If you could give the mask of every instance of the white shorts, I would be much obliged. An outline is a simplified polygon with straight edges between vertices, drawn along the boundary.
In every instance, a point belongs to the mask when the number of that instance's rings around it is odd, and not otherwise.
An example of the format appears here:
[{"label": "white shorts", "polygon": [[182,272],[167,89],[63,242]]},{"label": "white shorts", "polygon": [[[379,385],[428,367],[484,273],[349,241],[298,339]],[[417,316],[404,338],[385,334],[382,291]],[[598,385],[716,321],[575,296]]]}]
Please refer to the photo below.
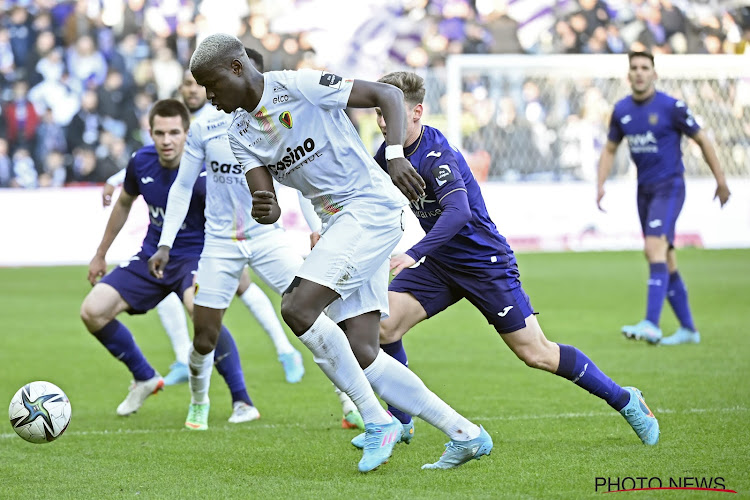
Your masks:
[{"label": "white shorts", "polygon": [[292,249],[287,240],[283,229],[277,229],[248,240],[235,241],[207,236],[198,266],[194,304],[214,309],[226,309],[230,304],[237,290],[241,274],[245,265],[249,265],[256,275],[277,293],[281,295],[293,280],[303,261],[302,257]]},{"label": "white shorts", "polygon": [[355,209],[350,207],[330,219],[319,240],[305,260],[297,275],[304,279],[311,281],[336,291],[341,297],[328,306],[326,313],[333,321],[338,322],[372,311],[381,311],[381,317],[388,317],[387,291],[390,268],[389,264],[391,252],[399,242],[403,234],[402,220],[403,210],[368,206]]}]

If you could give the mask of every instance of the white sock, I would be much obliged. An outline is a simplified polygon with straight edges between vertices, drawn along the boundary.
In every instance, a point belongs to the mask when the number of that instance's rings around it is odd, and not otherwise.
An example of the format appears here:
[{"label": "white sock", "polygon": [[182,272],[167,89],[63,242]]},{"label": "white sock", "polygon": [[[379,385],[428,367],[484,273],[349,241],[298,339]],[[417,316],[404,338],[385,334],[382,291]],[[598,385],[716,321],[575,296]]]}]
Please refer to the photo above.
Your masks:
[{"label": "white sock", "polygon": [[381,349],[378,355],[371,365],[365,368],[364,372],[373,389],[383,400],[409,414],[419,417],[444,432],[452,439],[458,441],[466,441],[478,437],[480,433],[480,428],[463,417],[431,391],[425,385],[417,375],[387,354]]},{"label": "white sock", "polygon": [[379,425],[390,423],[392,419],[379,402],[352,352],[344,332],[329,318],[325,314],[321,314],[307,332],[298,338],[312,352],[314,360],[328,377],[339,389],[347,394],[358,408],[365,423],[373,423]]},{"label": "white sock", "polygon": [[356,406],[346,393],[342,391],[334,384],[333,386],[335,391],[339,398],[340,402],[342,406],[343,415],[345,416],[351,412],[357,409]]},{"label": "white sock", "polygon": [[251,283],[247,290],[240,297],[240,298],[271,339],[274,344],[278,355],[287,354],[296,350],[289,341],[285,333],[271,301],[258,285]]},{"label": "white sock", "polygon": [[203,355],[197,352],[191,344],[189,356],[189,382],[191,393],[191,402],[194,404],[204,404],[209,402],[208,394],[210,385],[210,380],[213,368],[214,354],[213,350],[207,354]]},{"label": "white sock", "polygon": [[179,362],[187,365],[188,361],[188,354],[191,344],[183,303],[175,293],[171,293],[156,306],[161,321],[172,344],[173,350],[175,354],[175,359]]}]

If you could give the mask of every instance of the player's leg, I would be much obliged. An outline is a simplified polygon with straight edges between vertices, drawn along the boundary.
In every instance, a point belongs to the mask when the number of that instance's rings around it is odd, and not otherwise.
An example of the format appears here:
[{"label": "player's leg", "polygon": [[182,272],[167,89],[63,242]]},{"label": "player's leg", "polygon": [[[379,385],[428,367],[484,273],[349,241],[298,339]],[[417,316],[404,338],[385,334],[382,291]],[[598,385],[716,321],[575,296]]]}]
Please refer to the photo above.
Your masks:
[{"label": "player's leg", "polygon": [[[301,355],[291,344],[284,331],[275,309],[271,301],[261,288],[250,280],[247,269],[243,269],[237,294],[248,309],[271,339],[277,352],[278,359],[282,364],[287,382],[292,383],[300,382],[304,374],[304,368]],[[298,268],[302,261],[300,257]],[[289,280],[291,283],[292,275]]]},{"label": "player's leg", "polygon": [[[115,268],[94,287],[85,298],[81,307],[81,318],[89,331],[117,359],[124,363],[133,375],[133,383],[125,400],[118,406],[117,411],[119,415],[128,415],[138,410],[148,396],[163,388],[163,379],[148,362],[136,343],[129,329],[115,318],[120,313],[127,310],[142,313],[154,307],[164,295],[157,286],[137,273],[138,261],[130,261],[127,266],[134,268],[135,273],[123,267]],[[144,265],[141,271],[147,272]]]},{"label": "player's leg", "polygon": [[680,324],[680,326],[674,334],[661,340],[661,345],[673,345],[694,343],[695,344],[700,343],[700,334],[695,328],[689,303],[687,289],[678,270],[676,252],[674,248],[670,246],[667,262],[670,274],[667,296],[669,302]]},{"label": "player's leg", "polygon": [[501,337],[516,355],[529,366],[547,371],[569,380],[596,396],[604,400],[614,409],[623,415],[644,444],[655,445],[659,438],[659,427],[657,419],[646,405],[639,390],[632,387],[621,387],[599,369],[597,365],[581,351],[573,346],[551,342],[545,337],[535,316],[531,314],[525,320],[526,326],[510,333],[502,333]]},{"label": "player's leg", "polygon": [[644,339],[653,344],[661,340],[662,335],[659,325],[662,310],[669,287],[668,251],[674,240],[674,232],[677,218],[684,202],[685,190],[683,179],[674,179],[655,186],[638,187],[638,210],[645,241],[644,252],[649,265],[649,277],[647,287],[647,302],[645,319],[636,325],[622,327],[623,334],[628,338]]},{"label": "player's leg", "polygon": [[188,354],[191,343],[183,304],[179,297],[174,293],[170,293],[167,297],[158,304],[156,308],[162,324],[170,340],[175,356],[175,361],[170,367],[170,371],[164,378],[165,385],[173,385],[188,382]]},{"label": "player's leg", "polygon": [[212,243],[207,241],[199,263],[195,287],[191,286],[189,280],[183,283],[184,290],[183,299],[188,310],[192,312],[195,332],[189,360],[190,374],[191,402],[185,427],[196,430],[206,430],[210,403],[208,395],[212,370],[214,362],[230,390],[232,396],[233,412],[229,422],[235,423],[257,419],[259,415],[247,393],[244,376],[235,342],[228,330],[222,323],[224,313],[231,300],[245,261],[239,255],[236,259],[211,257]]}]

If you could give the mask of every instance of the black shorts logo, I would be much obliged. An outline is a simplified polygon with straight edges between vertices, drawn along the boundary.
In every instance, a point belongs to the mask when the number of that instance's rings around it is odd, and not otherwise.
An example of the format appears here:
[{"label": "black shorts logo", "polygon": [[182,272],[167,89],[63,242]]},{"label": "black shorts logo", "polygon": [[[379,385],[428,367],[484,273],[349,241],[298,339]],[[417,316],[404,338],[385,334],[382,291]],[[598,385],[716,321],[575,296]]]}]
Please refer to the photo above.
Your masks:
[{"label": "black shorts logo", "polygon": [[331,73],[326,73],[324,72],[319,80],[319,84],[323,86],[334,88],[339,88],[342,77]]}]

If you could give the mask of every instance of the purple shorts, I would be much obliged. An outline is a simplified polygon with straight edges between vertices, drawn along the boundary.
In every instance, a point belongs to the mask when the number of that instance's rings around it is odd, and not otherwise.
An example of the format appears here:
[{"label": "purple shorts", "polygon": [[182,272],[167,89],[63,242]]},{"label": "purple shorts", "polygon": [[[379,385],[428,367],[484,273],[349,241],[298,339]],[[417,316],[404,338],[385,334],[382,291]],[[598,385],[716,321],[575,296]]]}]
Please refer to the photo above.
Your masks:
[{"label": "purple shorts", "polygon": [[131,314],[142,314],[152,309],[168,295],[172,292],[176,292],[181,298],[185,290],[193,286],[193,279],[198,266],[199,256],[187,258],[171,258],[164,271],[164,279],[157,279],[149,274],[147,260],[151,256],[141,252],[108,273],[101,281],[115,288],[131,308],[127,311]]},{"label": "purple shorts", "polygon": [[644,236],[666,236],[668,242],[671,246],[674,242],[676,221],[681,211],[685,198],[685,185],[682,176],[657,183],[648,185],[639,185],[637,192],[637,204],[642,230]]},{"label": "purple shorts", "polygon": [[417,267],[404,269],[392,281],[389,286],[389,291],[410,293],[417,299],[426,312],[428,317],[432,317],[463,298],[472,303],[485,317],[498,333],[511,333],[526,326],[525,318],[535,313],[528,296],[522,288],[517,267],[494,268],[489,265],[480,269],[454,269],[428,258]]}]

